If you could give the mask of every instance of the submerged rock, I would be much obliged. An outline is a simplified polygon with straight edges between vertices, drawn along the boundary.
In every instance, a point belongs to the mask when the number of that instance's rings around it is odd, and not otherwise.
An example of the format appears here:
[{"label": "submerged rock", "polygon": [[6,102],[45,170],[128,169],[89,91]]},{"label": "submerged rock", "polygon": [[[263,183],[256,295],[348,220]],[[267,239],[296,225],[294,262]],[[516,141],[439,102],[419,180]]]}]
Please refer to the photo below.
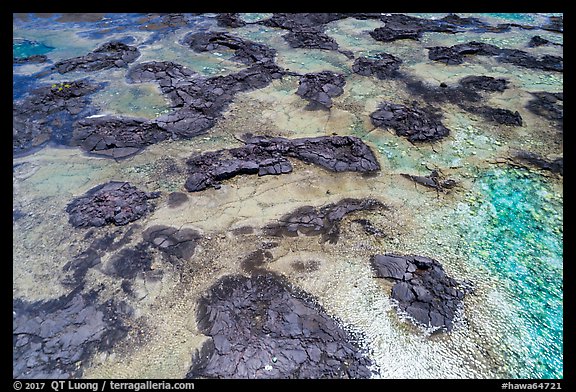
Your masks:
[{"label": "submerged rock", "polygon": [[534,153],[526,151],[519,151],[511,158],[515,161],[519,161],[523,163],[527,163],[541,169],[549,171],[563,175],[563,157],[557,158],[553,160],[549,160],[542,157]]},{"label": "submerged rock", "polygon": [[316,378],[368,378],[372,375],[368,367],[372,364],[363,350],[358,347],[355,337],[344,329],[305,293],[295,290],[282,277],[269,273],[261,273],[249,278],[237,275],[225,276],[212,286],[206,294],[200,298],[197,311],[198,329],[211,338],[195,356],[187,378],[295,378],[301,379]]},{"label": "submerged rock", "polygon": [[125,303],[112,301],[102,304],[96,304],[97,293],[80,294],[77,289],[69,294],[52,301],[31,303],[18,299],[13,300],[13,378],[23,379],[72,379],[81,378],[85,367],[89,365],[95,353],[109,351],[127,335],[128,327],[125,318],[131,311]]},{"label": "submerged rock", "polygon": [[457,312],[467,291],[454,279],[448,276],[439,262],[428,257],[413,255],[399,255],[390,253],[372,256],[371,265],[377,277],[390,279],[396,282],[391,291],[392,298],[398,301],[398,307],[412,317],[417,323],[429,327],[436,327],[448,331],[452,330]]},{"label": "submerged rock", "polygon": [[335,73],[330,71],[321,71],[323,72],[305,74],[300,77],[299,86],[296,94],[310,102],[305,109],[311,110],[322,109],[330,109],[332,106],[332,98],[341,95],[343,92],[343,87],[346,83],[344,75]]},{"label": "submerged rock", "polygon": [[77,80],[40,87],[31,91],[22,101],[15,102],[13,106],[13,153],[23,153],[50,140],[67,145],[72,133],[71,129],[74,121],[90,112],[89,103],[89,96],[103,87],[86,80]]},{"label": "submerged rock", "polygon": [[88,191],[85,195],[75,199],[65,208],[70,216],[69,221],[74,227],[101,226],[112,224],[119,226],[127,224],[141,218],[153,210],[154,206],[148,202],[148,200],[159,196],[159,193],[149,193],[141,191],[132,185],[126,182],[120,182],[113,181],[97,186]]},{"label": "submerged rock", "polygon": [[533,92],[531,93],[534,98],[529,101],[526,107],[528,110],[535,114],[543,117],[549,120],[557,121],[561,126],[563,123],[563,93],[537,92]]},{"label": "submerged rock", "polygon": [[278,236],[287,236],[291,237],[298,236],[298,233],[309,236],[321,235],[321,242],[337,243],[340,233],[340,221],[347,215],[353,212],[358,211],[373,210],[385,208],[385,205],[378,201],[373,199],[349,199],[347,198],[333,204],[329,204],[318,208],[311,206],[304,206],[278,219],[278,222],[267,225],[263,230],[267,235]]},{"label": "submerged rock", "polygon": [[57,71],[62,74],[72,71],[80,70],[88,72],[112,68],[126,68],[128,64],[134,62],[140,55],[139,51],[136,47],[127,45],[119,41],[111,41],[102,45],[85,56],[81,56],[68,59],[57,62],[54,66]]},{"label": "submerged rock", "polygon": [[146,229],[143,233],[143,239],[148,242],[154,247],[160,250],[169,256],[173,256],[183,260],[190,260],[196,248],[197,244],[201,237],[200,233],[195,230],[188,228],[183,228],[179,229],[174,227],[162,225],[156,225]]},{"label": "submerged rock", "polygon": [[369,147],[356,137],[350,136],[331,136],[323,137],[295,139],[260,137],[248,137],[245,146],[226,150],[221,150],[200,154],[190,158],[187,162],[190,174],[185,184],[185,188],[190,192],[203,190],[209,187],[220,188],[220,181],[242,174],[277,175],[292,172],[292,165],[286,157],[291,157],[315,164],[336,172],[347,171],[370,172],[380,170],[379,164]]},{"label": "submerged rock", "polygon": [[409,141],[413,142],[436,141],[448,136],[450,131],[440,121],[441,115],[433,112],[429,109],[420,109],[414,100],[411,107],[403,105],[386,102],[381,103],[377,111],[370,114],[371,120],[373,125],[383,128],[387,127],[395,129],[397,135],[407,137]]}]

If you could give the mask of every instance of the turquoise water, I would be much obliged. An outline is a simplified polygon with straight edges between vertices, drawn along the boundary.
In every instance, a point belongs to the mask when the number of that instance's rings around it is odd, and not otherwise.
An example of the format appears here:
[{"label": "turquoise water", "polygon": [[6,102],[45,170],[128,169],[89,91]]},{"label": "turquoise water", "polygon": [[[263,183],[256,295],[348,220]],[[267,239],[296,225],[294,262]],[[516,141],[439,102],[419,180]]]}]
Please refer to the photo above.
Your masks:
[{"label": "turquoise water", "polygon": [[522,371],[528,371],[530,375],[518,374],[517,377],[546,378],[563,378],[563,372],[563,235],[562,198],[553,191],[542,175],[524,170],[508,168],[488,171],[479,178],[475,186],[479,194],[478,202],[471,205],[471,212],[479,219],[470,226],[470,220],[461,220],[472,260],[476,260],[498,276],[504,283],[522,324],[517,327],[527,332],[527,339],[523,341],[523,352],[519,350],[517,359],[526,366]]},{"label": "turquoise water", "polygon": [[28,57],[34,55],[40,55],[48,53],[54,49],[51,47],[39,42],[21,39],[13,39],[13,58],[23,58]]}]

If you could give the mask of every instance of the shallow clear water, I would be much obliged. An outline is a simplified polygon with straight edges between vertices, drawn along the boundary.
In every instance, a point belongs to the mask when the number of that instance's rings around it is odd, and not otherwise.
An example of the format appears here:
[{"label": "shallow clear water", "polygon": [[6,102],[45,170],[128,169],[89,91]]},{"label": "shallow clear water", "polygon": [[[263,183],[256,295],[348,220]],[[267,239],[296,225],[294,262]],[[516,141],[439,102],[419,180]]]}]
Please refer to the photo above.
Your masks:
[{"label": "shallow clear water", "polygon": [[[509,164],[515,150],[526,150],[552,159],[563,155],[563,126],[530,112],[526,106],[535,91],[563,92],[563,74],[514,66],[483,56],[471,56],[463,64],[451,66],[429,60],[427,46],[449,46],[474,40],[533,53],[563,56],[562,46],[526,47],[533,34],[563,44],[562,33],[514,28],[506,33],[424,33],[420,40],[376,41],[368,33],[384,24],[380,21],[348,18],[328,23],[324,32],[356,57],[388,53],[402,58],[399,72],[434,89],[443,81],[453,88],[465,76],[482,75],[508,79],[510,87],[503,92],[481,92],[483,104],[520,112],[524,126],[505,126],[471,114],[453,103],[430,101],[408,89],[404,78],[380,80],[352,73],[353,60],[336,51],[289,48],[282,30],[255,24],[272,14],[252,13],[239,16],[250,25],[239,28],[217,27],[215,14],[187,15],[188,25],[158,28],[159,15],[129,14],[92,15],[93,21],[55,14],[14,17],[13,30],[14,58],[45,53],[49,63],[13,66],[13,100],[16,107],[34,88],[85,78],[105,87],[89,97],[92,116],[107,114],[151,119],[174,110],[156,83],[128,83],[125,68],[63,74],[50,72],[51,63],[88,53],[113,38],[138,47],[141,56],[130,66],[147,61],[173,61],[207,78],[238,73],[245,65],[231,61],[232,50],[196,53],[179,43],[189,31],[223,31],[276,49],[276,64],[298,74],[330,70],[346,76],[343,94],[334,98],[331,110],[307,111],[307,102],[295,94],[300,82],[298,76],[285,76],[260,89],[239,93],[207,133],[188,140],[169,140],[149,146],[136,155],[118,161],[84,154],[79,148],[48,144],[13,160],[13,299],[40,301],[57,298],[70,292],[63,282],[65,265],[98,240],[126,236],[126,247],[137,246],[145,229],[157,224],[197,230],[203,237],[190,261],[180,270],[156,254],[152,265],[160,277],[139,276],[132,282],[136,295],[128,295],[106,269],[115,251],[108,249],[102,252],[102,265],[87,272],[85,290],[98,289],[98,301],[123,300],[133,309],[131,336],[115,348],[95,353],[83,369],[83,378],[182,378],[191,366],[191,355],[207,338],[198,330],[194,313],[197,300],[219,277],[242,272],[238,262],[269,240],[260,229],[300,207],[310,205],[319,207],[346,198],[377,198],[389,207],[385,211],[357,213],[387,234],[381,237],[367,235],[352,217],[344,219],[338,244],[319,243],[317,237],[283,238],[272,252],[273,258],[267,267],[314,296],[330,315],[361,336],[374,364],[375,378],[563,378],[563,176]],[[222,187],[192,194],[185,191],[186,160],[191,154],[240,146],[239,136],[247,132],[292,138],[336,135],[357,135],[375,152],[382,170],[372,177],[332,172],[297,161],[289,176],[239,176],[223,182]],[[388,252],[425,255],[437,259],[452,278],[471,281],[476,290],[465,297],[461,318],[452,332],[432,335],[399,315],[390,299],[390,284],[374,278],[369,263],[371,255]],[[148,192],[161,191],[153,213],[134,223],[129,237],[128,226],[78,230],[70,225],[65,210],[70,201],[106,181],[127,181]],[[413,144],[390,129],[375,128],[369,117],[383,100],[408,105],[413,100],[436,107],[450,133],[444,140],[428,144]],[[514,22],[539,26],[548,22],[548,14],[458,14],[477,17],[491,24]],[[458,182],[454,189],[442,192],[415,184],[400,174],[427,175],[434,169]],[[167,200],[170,192],[187,192],[186,202],[174,208]],[[312,272],[296,271],[291,265],[301,262],[319,266]],[[255,233],[238,236],[234,230],[249,226]],[[414,14],[436,20],[447,14]]]},{"label": "shallow clear water", "polygon": [[520,359],[531,372],[520,372],[519,376],[542,378],[557,378],[563,375],[563,234],[562,197],[546,183],[546,177],[520,169],[495,169],[481,174],[474,185],[473,192],[475,200],[470,210],[478,218],[462,223],[462,231],[465,235],[471,261],[481,264],[499,277],[517,313],[518,329],[524,338],[523,345],[529,350]]}]

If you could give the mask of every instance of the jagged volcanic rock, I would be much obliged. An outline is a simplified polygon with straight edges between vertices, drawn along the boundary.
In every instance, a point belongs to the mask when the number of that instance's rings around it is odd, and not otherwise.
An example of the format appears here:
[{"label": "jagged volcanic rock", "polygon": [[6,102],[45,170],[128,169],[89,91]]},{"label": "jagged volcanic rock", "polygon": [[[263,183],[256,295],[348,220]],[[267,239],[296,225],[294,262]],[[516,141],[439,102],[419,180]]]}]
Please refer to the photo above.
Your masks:
[{"label": "jagged volcanic rock", "polygon": [[78,80],[54,84],[50,86],[43,86],[32,91],[21,101],[16,102],[13,106],[13,153],[22,153],[42,144],[49,140],[53,140],[61,144],[67,144],[72,133],[72,125],[74,121],[90,112],[89,96],[103,87],[86,80]]},{"label": "jagged volcanic rock", "polygon": [[132,312],[125,303],[112,301],[102,304],[96,304],[96,293],[82,294],[76,290],[55,300],[44,302],[40,301],[31,303],[18,299],[13,300],[13,377],[28,379],[76,379],[82,376],[84,367],[89,364],[94,354],[109,350],[127,335],[128,327],[124,319]]},{"label": "jagged volcanic rock", "polygon": [[294,139],[259,137],[248,137],[245,146],[237,148],[204,153],[190,158],[187,162],[190,173],[185,185],[188,191],[198,191],[211,187],[220,188],[220,181],[242,174],[275,175],[288,173],[292,171],[292,165],[286,157],[291,157],[321,166],[329,170],[338,172],[346,171],[370,172],[379,170],[379,164],[369,147],[356,137],[348,136],[325,137]]},{"label": "jagged volcanic rock", "polygon": [[370,114],[372,124],[378,127],[389,127],[394,129],[397,135],[407,137],[411,142],[434,141],[444,138],[449,134],[449,129],[444,126],[440,121],[441,115],[436,114],[429,110],[420,109],[415,101],[411,107],[406,106],[389,102],[384,102],[380,105],[378,110]]},{"label": "jagged volcanic rock", "polygon": [[66,209],[70,216],[68,221],[75,227],[81,227],[94,226],[99,227],[107,224],[124,225],[140,218],[153,210],[154,206],[148,202],[148,200],[159,196],[159,193],[148,193],[141,191],[132,185],[126,182],[118,182],[112,181],[95,187],[88,191],[85,195],[78,198],[69,203]]},{"label": "jagged volcanic rock", "polygon": [[271,273],[261,273],[249,278],[237,275],[225,276],[212,286],[199,301],[197,315],[198,329],[211,338],[194,358],[187,378],[297,378],[301,379],[316,378],[369,378],[371,374],[369,367],[371,362],[357,345],[353,336],[345,330],[318,305],[312,302],[307,294],[293,289],[284,279]]},{"label": "jagged volcanic rock", "polygon": [[454,319],[466,292],[456,280],[448,276],[439,262],[427,257],[415,255],[399,255],[390,253],[372,256],[371,263],[377,277],[390,279],[397,282],[392,288],[391,295],[398,303],[399,308],[410,315],[417,323],[430,327],[439,327],[449,332],[453,327]]},{"label": "jagged volcanic rock", "polygon": [[335,73],[330,71],[321,71],[323,72],[305,74],[300,77],[299,86],[296,94],[310,102],[305,109],[311,110],[322,109],[330,109],[332,106],[332,98],[341,95],[343,92],[343,87],[346,83],[344,75]]},{"label": "jagged volcanic rock", "polygon": [[72,71],[80,70],[89,72],[117,67],[118,68],[127,67],[129,63],[133,62],[141,55],[136,47],[127,45],[118,41],[111,41],[102,45],[89,54],[64,60],[57,62],[54,66],[57,71],[62,74]]},{"label": "jagged volcanic rock", "polygon": [[509,63],[522,67],[552,71],[563,72],[563,58],[558,56],[545,55],[540,58],[535,57],[528,53],[517,49],[500,48],[494,45],[473,41],[468,43],[455,45],[451,47],[429,47],[429,58],[436,61],[443,62],[450,65],[454,65],[463,63],[465,55],[475,55],[496,56],[497,61]]},{"label": "jagged volcanic rock", "polygon": [[398,70],[403,61],[395,56],[385,53],[380,53],[373,58],[361,57],[356,59],[352,67],[353,72],[365,76],[369,76],[373,75],[380,79],[385,79],[398,76]]}]

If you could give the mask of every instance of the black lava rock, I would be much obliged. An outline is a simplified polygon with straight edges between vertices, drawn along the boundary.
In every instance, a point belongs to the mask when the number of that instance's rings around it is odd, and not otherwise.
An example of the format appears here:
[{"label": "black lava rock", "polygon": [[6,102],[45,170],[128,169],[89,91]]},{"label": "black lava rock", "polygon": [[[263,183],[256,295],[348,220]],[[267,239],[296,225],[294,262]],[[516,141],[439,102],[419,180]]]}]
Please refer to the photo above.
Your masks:
[{"label": "black lava rock", "polygon": [[304,206],[282,217],[275,223],[267,225],[264,229],[266,235],[295,237],[300,233],[307,236],[321,235],[321,242],[337,243],[340,233],[340,221],[347,215],[355,211],[374,210],[386,208],[381,202],[373,199],[349,199],[347,198],[333,204],[329,204],[319,208],[311,206]]},{"label": "black lava rock", "polygon": [[47,61],[48,59],[46,55],[32,55],[30,56],[17,58],[13,58],[13,64],[17,64],[36,63],[43,63]]},{"label": "black lava rock", "polygon": [[501,92],[505,90],[509,82],[505,79],[486,76],[469,76],[462,78],[459,82],[459,84],[466,88],[470,88],[487,91],[491,91]]},{"label": "black lava rock", "polygon": [[236,28],[245,26],[246,24],[240,17],[238,13],[219,13],[216,17],[217,22],[219,26],[224,27],[231,27]]},{"label": "black lava rock", "polygon": [[332,106],[332,98],[341,95],[343,92],[343,87],[346,83],[344,75],[335,73],[330,71],[324,71],[317,73],[311,73],[300,76],[299,87],[296,94],[310,102],[305,109],[311,110],[322,109],[330,109]]},{"label": "black lava rock", "polygon": [[522,126],[523,122],[522,118],[518,111],[513,112],[507,109],[489,107],[487,106],[468,106],[467,111],[481,116],[488,121],[497,122],[497,123],[512,126]]},{"label": "black lava rock", "polygon": [[89,364],[94,354],[109,350],[127,335],[128,329],[125,319],[130,314],[130,310],[125,303],[111,301],[104,304],[95,303],[96,293],[81,294],[77,289],[69,294],[54,300],[45,302],[41,301],[31,303],[18,299],[13,300],[13,377],[20,379],[74,379],[81,378],[85,366]]},{"label": "black lava rock", "polygon": [[170,138],[170,133],[160,127],[156,124],[145,119],[111,116],[100,116],[102,117],[89,118],[78,121],[74,127],[74,132],[71,144],[79,146],[84,150],[91,153],[117,159],[127,157],[137,153],[147,146]]},{"label": "black lava rock", "polygon": [[527,68],[561,72],[563,71],[563,58],[558,56],[545,55],[540,58],[535,57],[524,51],[516,49],[500,48],[496,46],[479,42],[472,41],[468,43],[455,45],[451,47],[429,47],[429,59],[452,65],[462,64],[465,55],[475,55],[496,56],[497,61],[508,63]]},{"label": "black lava rock", "polygon": [[70,214],[69,221],[74,227],[83,227],[92,226],[99,227],[109,224],[114,224],[118,226],[125,225],[142,217],[153,210],[154,206],[147,201],[160,195],[157,193],[148,193],[141,191],[127,182],[117,182],[113,181],[95,187],[88,191],[85,195],[73,200],[65,209]]},{"label": "black lava rock", "polygon": [[57,62],[54,66],[57,71],[62,74],[72,71],[80,70],[88,72],[99,70],[114,68],[127,68],[128,64],[133,62],[141,55],[136,47],[127,45],[119,41],[111,41],[102,45],[87,55],[68,59]]},{"label": "black lava rock", "polygon": [[231,59],[245,64],[250,65],[263,61],[273,61],[276,54],[275,50],[265,45],[242,39],[225,32],[197,32],[187,34],[181,41],[182,44],[188,46],[196,52],[201,52],[219,50],[223,48],[234,50],[236,55]]},{"label": "black lava rock", "polygon": [[290,32],[282,36],[292,48],[324,49],[327,50],[338,50],[339,46],[335,40],[327,35],[321,30],[315,27],[302,27],[304,28],[294,29]]},{"label": "black lava rock", "polygon": [[440,121],[440,115],[434,113],[430,110],[420,109],[415,101],[412,103],[412,107],[388,102],[384,102],[380,105],[378,110],[370,114],[372,124],[378,127],[389,127],[394,129],[397,135],[406,137],[412,142],[436,141],[448,136],[449,130]]},{"label": "black lava rock", "polygon": [[15,154],[24,153],[51,140],[59,144],[68,144],[72,133],[72,124],[78,119],[89,114],[91,110],[89,106],[89,96],[103,87],[86,80],[77,80],[45,86],[32,90],[23,100],[15,102],[13,106],[13,150]]},{"label": "black lava rock", "polygon": [[356,59],[352,67],[353,72],[365,76],[369,76],[373,75],[380,79],[385,79],[398,76],[398,70],[403,61],[395,56],[385,53],[381,53],[374,57],[375,58],[360,57]]},{"label": "black lava rock", "polygon": [[542,157],[534,153],[526,151],[519,151],[514,155],[513,160],[522,162],[527,163],[538,168],[556,173],[563,175],[563,157],[557,158],[553,160],[549,160]]},{"label": "black lava rock", "polygon": [[563,121],[563,93],[537,92],[533,92],[532,94],[534,98],[529,101],[526,107],[531,112],[544,118],[558,122],[562,127]]},{"label": "black lava rock", "polygon": [[325,137],[294,139],[261,137],[249,137],[243,147],[204,153],[190,158],[187,162],[189,169],[189,176],[184,186],[190,192],[203,190],[209,187],[219,188],[221,181],[241,174],[276,175],[292,172],[292,165],[286,157],[291,157],[324,167],[329,170],[338,172],[345,171],[372,172],[380,169],[379,164],[369,147],[356,137],[348,136],[332,136]]},{"label": "black lava rock", "polygon": [[197,313],[198,327],[201,332],[209,336],[211,340],[195,355],[187,378],[295,378],[301,379],[316,378],[368,378],[372,375],[369,367],[371,363],[364,351],[359,348],[355,337],[344,329],[305,293],[295,290],[282,278],[270,273],[260,273],[249,278],[242,276],[226,276],[212,286],[199,301]]},{"label": "black lava rock", "polygon": [[390,279],[396,282],[391,291],[391,295],[398,303],[398,307],[412,317],[416,323],[429,327],[436,327],[449,332],[453,327],[454,319],[468,289],[463,288],[456,280],[448,276],[439,262],[428,257],[413,255],[399,255],[391,254],[376,255],[372,257],[371,262],[372,267],[377,277]]}]

